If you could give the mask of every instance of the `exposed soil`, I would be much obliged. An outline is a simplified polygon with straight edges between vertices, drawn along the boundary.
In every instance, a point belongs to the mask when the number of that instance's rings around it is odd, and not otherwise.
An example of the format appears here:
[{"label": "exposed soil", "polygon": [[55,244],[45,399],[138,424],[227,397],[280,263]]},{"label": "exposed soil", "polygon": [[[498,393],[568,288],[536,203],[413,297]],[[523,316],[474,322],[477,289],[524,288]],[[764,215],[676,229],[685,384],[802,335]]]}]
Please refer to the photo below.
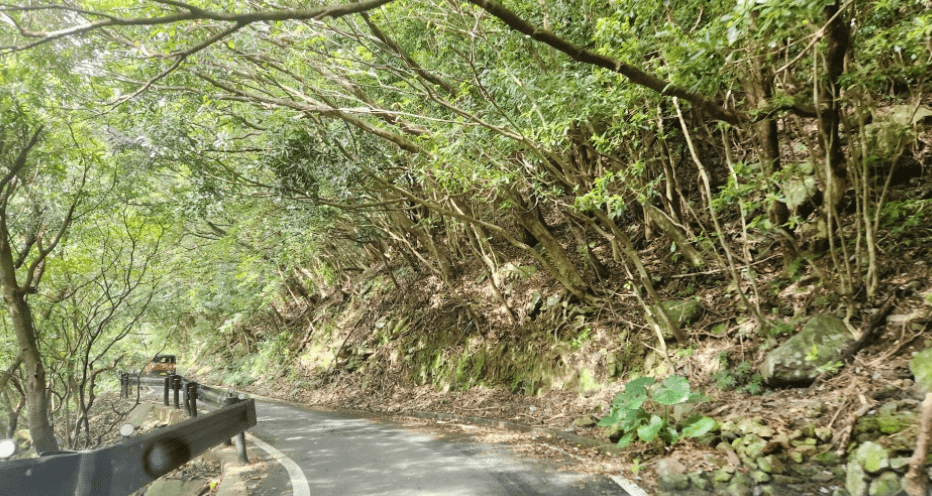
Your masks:
[{"label": "exposed soil", "polygon": [[[679,458],[689,471],[714,470],[724,464],[741,471],[740,462],[734,454],[718,452],[709,446],[685,440],[670,447],[635,444],[624,450],[615,450],[600,427],[578,427],[574,422],[587,416],[602,417],[615,394],[623,390],[623,380],[588,393],[552,389],[533,396],[513,393],[501,387],[474,387],[464,391],[442,391],[431,385],[413,386],[386,373],[354,373],[337,366],[329,372],[312,377],[297,385],[281,376],[264,378],[245,389],[261,394],[320,407],[362,410],[400,415],[416,411],[449,413],[463,417],[461,422],[407,417],[408,423],[447,435],[471,435],[482,441],[510,443],[520,454],[552,460],[567,470],[626,477],[651,490],[656,485],[653,463],[662,458]],[[896,399],[918,403],[920,396],[911,379],[907,363],[913,352],[930,345],[930,322],[902,319],[922,304],[921,297],[932,289],[927,279],[917,291],[898,301],[891,317],[874,343],[861,351],[840,373],[809,388],[764,390],[762,395],[716,387],[710,364],[723,351],[755,364],[761,358],[760,342],[749,334],[741,339],[740,325],[720,338],[709,331],[720,318],[709,310],[691,343],[697,350],[691,355],[673,354],[675,370],[688,376],[693,386],[711,396],[699,409],[721,422],[750,417],[789,437],[807,424],[831,429],[834,441],[830,446],[843,454],[852,426],[863,406]],[[604,445],[595,449],[542,432],[523,432],[469,422],[471,418],[503,420],[541,428],[561,430],[601,441]],[[794,494],[820,494],[845,485],[840,467],[819,466],[817,480],[787,486]],[[901,263],[889,279],[889,287],[930,272],[925,261]],[[913,330],[916,324],[924,325],[921,330]]]}]

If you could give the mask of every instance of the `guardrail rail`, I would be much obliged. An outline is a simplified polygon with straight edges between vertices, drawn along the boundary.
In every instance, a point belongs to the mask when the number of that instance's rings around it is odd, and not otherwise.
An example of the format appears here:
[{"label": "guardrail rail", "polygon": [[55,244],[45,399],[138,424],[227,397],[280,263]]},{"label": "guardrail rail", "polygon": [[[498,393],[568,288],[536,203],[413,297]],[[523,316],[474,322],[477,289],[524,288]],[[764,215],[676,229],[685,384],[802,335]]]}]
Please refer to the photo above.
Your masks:
[{"label": "guardrail rail", "polygon": [[[219,389],[201,385],[177,375],[162,378],[133,375],[124,373],[121,377],[121,397],[129,398],[129,385],[136,382],[138,402],[140,388],[143,383],[164,385],[164,405],[169,405],[169,392],[174,391],[174,407],[179,408],[179,391],[183,391],[183,405],[191,418],[177,424],[158,429],[140,436],[129,438],[114,446],[90,451],[74,452],[64,451],[42,455],[36,458],[0,462],[0,478],[3,494],[90,496],[126,496],[186,463],[210,448],[221,443],[231,444],[230,439],[235,438],[240,462],[247,464],[244,431],[257,423],[255,401]],[[213,411],[198,417],[197,401],[198,397],[219,407]]]}]

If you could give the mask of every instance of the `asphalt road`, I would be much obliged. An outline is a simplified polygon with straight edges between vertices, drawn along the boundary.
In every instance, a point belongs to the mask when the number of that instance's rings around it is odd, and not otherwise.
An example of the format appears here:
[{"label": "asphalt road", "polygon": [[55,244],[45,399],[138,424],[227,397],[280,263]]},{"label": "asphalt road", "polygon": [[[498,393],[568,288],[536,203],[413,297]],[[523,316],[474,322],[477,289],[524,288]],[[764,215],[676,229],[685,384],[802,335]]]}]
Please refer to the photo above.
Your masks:
[{"label": "asphalt road", "polygon": [[258,425],[248,431],[277,456],[286,470],[274,469],[266,480],[254,488],[254,494],[292,494],[296,496],[389,496],[398,495],[475,496],[542,496],[573,495],[583,496],[630,495],[612,480],[597,476],[559,472],[544,462],[519,457],[503,445],[477,443],[466,440],[442,440],[430,434],[392,424],[389,420],[318,411],[287,404],[257,401]]}]

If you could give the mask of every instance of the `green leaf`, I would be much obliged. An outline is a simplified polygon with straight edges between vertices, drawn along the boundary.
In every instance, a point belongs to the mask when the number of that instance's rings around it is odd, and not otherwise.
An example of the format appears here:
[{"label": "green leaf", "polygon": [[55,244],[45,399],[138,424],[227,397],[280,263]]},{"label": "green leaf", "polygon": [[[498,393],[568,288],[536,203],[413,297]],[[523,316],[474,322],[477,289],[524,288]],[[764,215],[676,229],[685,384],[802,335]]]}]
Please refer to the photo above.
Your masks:
[{"label": "green leaf", "polygon": [[598,426],[604,427],[608,427],[616,424],[619,420],[619,416],[617,411],[613,411],[610,415],[605,417],[599,421]]},{"label": "green leaf", "polygon": [[685,435],[684,436],[693,438],[701,436],[711,431],[715,427],[716,423],[713,419],[707,416],[694,416],[687,420],[681,434]]},{"label": "green leaf", "polygon": [[654,395],[654,399],[660,404],[671,405],[683,402],[689,398],[690,388],[688,381],[683,376],[670,376],[663,381]]},{"label": "green leaf", "polygon": [[642,405],[648,398],[645,393],[644,395],[638,395],[626,398],[624,405],[625,409],[634,410],[640,409]]},{"label": "green leaf", "polygon": [[660,432],[660,437],[668,444],[673,444],[677,442],[680,438],[680,434],[676,428],[668,426]]},{"label": "green leaf", "polygon": [[651,377],[642,377],[628,382],[625,386],[625,394],[630,395],[647,395],[647,391],[646,387],[651,385],[656,381]]},{"label": "green leaf", "polygon": [[637,434],[639,439],[645,442],[651,442],[657,439],[659,436],[660,431],[663,426],[663,421],[658,415],[652,415],[648,424],[640,427],[637,430]]},{"label": "green leaf", "polygon": [[617,447],[622,448],[627,447],[634,439],[635,433],[632,431],[628,432],[621,437],[617,443]]},{"label": "green leaf", "polygon": [[641,409],[630,409],[623,412],[620,418],[620,425],[623,430],[628,431],[632,430],[644,420],[649,419],[647,412]]}]

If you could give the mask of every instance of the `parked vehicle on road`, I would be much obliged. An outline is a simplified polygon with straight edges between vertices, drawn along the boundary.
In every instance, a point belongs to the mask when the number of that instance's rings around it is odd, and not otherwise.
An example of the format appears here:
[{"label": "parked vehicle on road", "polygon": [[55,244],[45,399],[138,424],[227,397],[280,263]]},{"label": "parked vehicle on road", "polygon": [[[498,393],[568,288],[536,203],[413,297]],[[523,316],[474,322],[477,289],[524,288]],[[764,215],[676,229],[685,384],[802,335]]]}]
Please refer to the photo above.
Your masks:
[{"label": "parked vehicle on road", "polygon": [[156,354],[149,363],[147,363],[143,370],[142,375],[151,376],[165,376],[177,373],[176,372],[176,356],[169,354]]}]

